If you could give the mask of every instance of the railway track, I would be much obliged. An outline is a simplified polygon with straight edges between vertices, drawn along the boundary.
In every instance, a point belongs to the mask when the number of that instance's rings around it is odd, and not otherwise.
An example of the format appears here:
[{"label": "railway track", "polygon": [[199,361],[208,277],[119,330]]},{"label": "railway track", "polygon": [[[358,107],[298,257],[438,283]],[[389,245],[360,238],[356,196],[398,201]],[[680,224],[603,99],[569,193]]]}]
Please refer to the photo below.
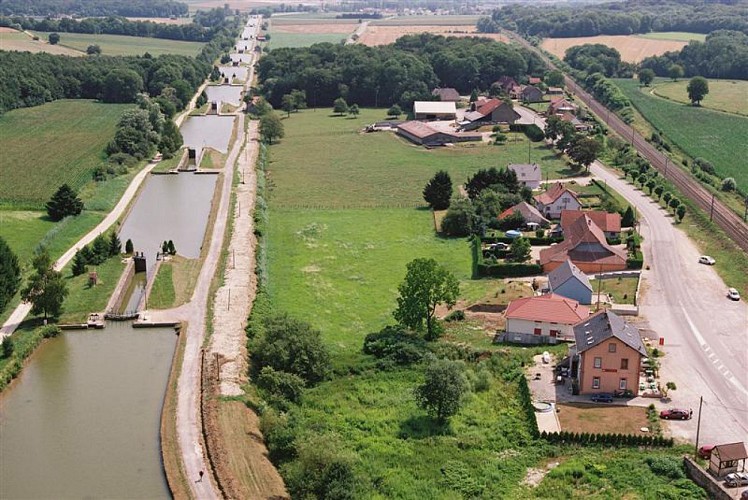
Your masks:
[{"label": "railway track", "polygon": [[[648,142],[631,127],[595,99],[571,78],[565,75],[565,81],[568,89],[579,98],[613,130],[628,141],[643,157],[647,159],[658,172],[698,206],[710,215],[710,219],[722,229],[743,251],[748,252],[748,226],[741,217],[724,204],[677,165],[673,165],[669,158],[658,150]],[[558,69],[548,57],[535,47],[518,35],[511,33],[509,36],[520,44],[536,53],[553,69]]]}]

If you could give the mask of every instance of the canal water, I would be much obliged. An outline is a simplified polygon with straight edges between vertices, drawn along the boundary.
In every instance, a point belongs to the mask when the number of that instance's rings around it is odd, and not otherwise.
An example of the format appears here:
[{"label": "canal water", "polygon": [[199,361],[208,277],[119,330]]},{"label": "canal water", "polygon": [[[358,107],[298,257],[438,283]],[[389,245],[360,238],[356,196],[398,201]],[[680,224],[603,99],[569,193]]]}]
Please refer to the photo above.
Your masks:
[{"label": "canal water", "polygon": [[234,106],[239,106],[241,102],[243,86],[235,85],[210,85],[204,88],[209,102],[218,101],[230,104]]},{"label": "canal water", "polygon": [[160,447],[160,416],[176,340],[173,329],[133,329],[130,323],[110,323],[105,330],[69,332],[45,342],[32,357],[22,374],[0,397],[0,498],[166,498],[170,496],[162,465]]},{"label": "canal water", "polygon": [[200,158],[199,151],[203,148],[210,147],[224,154],[228,152],[228,148],[235,120],[235,116],[204,115],[200,116],[190,116],[185,120],[180,129],[183,136],[185,147],[196,149]]}]

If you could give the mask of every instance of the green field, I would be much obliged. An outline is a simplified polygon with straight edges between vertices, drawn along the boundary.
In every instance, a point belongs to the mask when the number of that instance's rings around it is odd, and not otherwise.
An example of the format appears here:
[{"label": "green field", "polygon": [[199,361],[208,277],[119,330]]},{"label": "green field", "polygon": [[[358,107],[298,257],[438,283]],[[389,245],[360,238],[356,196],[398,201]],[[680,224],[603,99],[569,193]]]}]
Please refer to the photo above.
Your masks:
[{"label": "green field", "polygon": [[89,286],[87,273],[73,277],[68,266],[62,271],[70,293],[65,301],[63,312],[60,318],[60,323],[84,323],[91,312],[103,312],[112,294],[125,267],[120,258],[118,257],[109,259],[99,266],[88,266],[89,272],[97,271],[99,283],[95,286]]},{"label": "green field", "polygon": [[36,107],[14,110],[0,116],[0,150],[2,154],[0,165],[0,205],[28,208],[41,208],[59,186],[66,182],[77,191],[91,181],[92,170],[104,160],[104,148],[114,135],[116,123],[128,105],[105,104],[83,100],[59,100]]},{"label": "green field", "polygon": [[[748,116],[748,81],[709,79],[709,92],[701,103],[702,107]],[[687,91],[688,80],[684,79],[676,82],[664,81],[655,85],[652,90],[656,95],[685,104],[690,104]]]},{"label": "green field", "polygon": [[653,32],[636,36],[643,38],[658,40],[692,41],[693,40],[702,42],[706,39],[706,34],[683,32]]},{"label": "green field", "polygon": [[[505,167],[510,163],[526,163],[528,159],[528,142],[523,134],[510,134],[507,143],[502,146],[474,143],[429,150],[411,143],[389,132],[363,133],[362,129],[368,124],[385,119],[384,110],[364,109],[357,118],[330,116],[330,109],[319,109],[295,113],[283,121],[286,128],[286,137],[278,147],[273,148],[270,170],[273,183],[284,188],[272,191],[271,200],[277,206],[301,208],[423,207],[422,188],[437,170],[445,169],[451,174],[455,189],[477,170],[492,167]],[[531,143],[531,160],[540,164],[544,175],[552,179],[572,175],[573,171],[566,166],[565,162],[541,143]]]},{"label": "green field", "polygon": [[[137,37],[121,35],[69,33],[60,33],[60,40],[59,45],[85,52],[89,45],[99,45],[103,55],[115,56],[120,55],[142,55],[147,52],[154,56],[165,54],[172,54],[189,56],[193,57],[197,55],[205,44],[201,42],[180,41],[145,37]],[[48,33],[39,32],[35,34],[44,39],[48,36]]]},{"label": "green field", "polygon": [[338,33],[314,34],[301,34],[293,33],[271,32],[271,39],[267,44],[270,49],[290,48],[301,47],[307,47],[317,43],[321,43],[326,42],[335,44],[339,44],[347,38],[347,34]]},{"label": "green field", "polygon": [[466,15],[441,15],[437,16],[423,15],[415,15],[413,16],[402,16],[370,21],[372,25],[407,26],[430,25],[445,25],[449,26],[454,25],[475,26],[480,16]]},{"label": "green field", "polygon": [[712,162],[718,174],[724,177],[734,177],[739,187],[748,191],[748,171],[742,163],[735,158],[748,158],[748,118],[674,102],[649,94],[647,88],[641,89],[637,81],[617,79],[616,83],[629,98],[640,113],[678,147],[691,157],[702,157]]}]

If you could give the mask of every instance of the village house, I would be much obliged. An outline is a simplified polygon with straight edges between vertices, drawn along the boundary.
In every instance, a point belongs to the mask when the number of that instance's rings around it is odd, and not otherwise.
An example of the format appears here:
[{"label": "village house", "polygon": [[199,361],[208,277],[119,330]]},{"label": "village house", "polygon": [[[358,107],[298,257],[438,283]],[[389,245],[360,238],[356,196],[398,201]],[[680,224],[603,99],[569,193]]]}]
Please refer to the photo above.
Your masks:
[{"label": "village house", "polygon": [[512,77],[506,76],[501,76],[497,81],[492,84],[493,85],[500,87],[505,94],[509,94],[510,90],[518,86],[518,83]]},{"label": "village house", "polygon": [[580,120],[574,115],[567,111],[563,113],[560,117],[561,120],[572,124],[577,132],[585,132],[590,129],[589,125],[588,125]]},{"label": "village house", "polygon": [[619,238],[621,233],[621,217],[619,213],[609,213],[604,211],[582,210],[562,210],[560,224],[563,233],[568,228],[581,217],[586,215],[601,229],[607,238],[612,239]]},{"label": "village house", "polygon": [[551,116],[556,115],[560,116],[567,112],[576,115],[578,108],[575,104],[562,97],[556,99],[552,99],[547,111],[547,116]]},{"label": "village house", "polygon": [[485,125],[505,123],[511,124],[521,117],[513,108],[511,104],[500,99],[492,98],[494,99],[481,100],[477,101],[471,105],[471,110],[464,114],[464,121],[460,123],[461,129],[466,130],[473,130]]},{"label": "village house", "polygon": [[586,305],[591,304],[593,290],[588,277],[576,266],[569,260],[567,260],[548,274],[549,286],[549,291],[558,295],[575,300],[581,304]]},{"label": "village house", "polygon": [[543,80],[539,77],[534,77],[530,76],[528,79],[529,86],[530,85],[539,85],[542,81]]},{"label": "village house", "polygon": [[738,443],[723,444],[715,446],[711,452],[709,466],[709,471],[718,477],[723,477],[728,474],[736,472],[741,472],[745,471],[745,463],[748,456],[745,446],[743,442],[736,442]]},{"label": "village house", "polygon": [[536,87],[530,85],[525,87],[521,92],[520,98],[524,102],[528,102],[530,103],[543,101],[543,92]]},{"label": "village house", "polygon": [[414,114],[416,120],[456,120],[456,106],[454,102],[428,101],[414,101]]},{"label": "village house", "polygon": [[582,205],[575,193],[567,188],[561,183],[555,183],[548,189],[544,193],[534,196],[535,205],[538,209],[546,218],[559,219],[562,210],[577,210],[581,209]]},{"label": "village house", "polygon": [[610,311],[601,311],[572,327],[575,343],[570,350],[576,369],[574,376],[580,394],[610,393],[629,390],[638,396],[639,386],[639,376],[642,358],[648,355],[638,329]]},{"label": "village house", "polygon": [[559,87],[549,87],[546,92],[547,95],[552,96],[557,96],[565,94],[563,88]]},{"label": "village house", "polygon": [[520,213],[523,217],[525,221],[525,224],[535,224],[540,227],[550,227],[550,221],[544,217],[542,215],[535,207],[524,201],[523,201],[507,209],[498,215],[496,219],[501,220],[515,213]]},{"label": "village house", "polygon": [[525,342],[534,340],[525,337],[547,337],[543,340],[573,340],[573,326],[589,317],[589,309],[574,300],[552,293],[544,295],[522,298],[512,301],[508,306],[505,313],[507,338],[513,341]]},{"label": "village house", "polygon": [[408,121],[397,125],[397,133],[402,136],[419,145],[432,146],[443,145],[449,143],[477,141],[482,140],[482,135],[478,133],[465,133],[449,132],[438,130],[425,123],[418,121]]},{"label": "village house", "polygon": [[512,164],[508,165],[508,169],[515,172],[517,175],[518,181],[524,186],[528,187],[533,190],[539,188],[542,177],[542,173],[540,167],[535,163],[530,164]]},{"label": "village house", "polygon": [[432,90],[432,95],[439,98],[440,101],[445,102],[459,102],[461,98],[459,94],[456,89],[452,88],[436,88]]},{"label": "village house", "polygon": [[544,273],[549,273],[561,265],[567,260],[571,260],[581,271],[589,274],[625,270],[627,266],[627,257],[624,250],[609,245],[603,232],[590,218],[585,215],[580,217],[564,231],[564,241],[541,250],[539,257],[539,263],[542,267]]}]

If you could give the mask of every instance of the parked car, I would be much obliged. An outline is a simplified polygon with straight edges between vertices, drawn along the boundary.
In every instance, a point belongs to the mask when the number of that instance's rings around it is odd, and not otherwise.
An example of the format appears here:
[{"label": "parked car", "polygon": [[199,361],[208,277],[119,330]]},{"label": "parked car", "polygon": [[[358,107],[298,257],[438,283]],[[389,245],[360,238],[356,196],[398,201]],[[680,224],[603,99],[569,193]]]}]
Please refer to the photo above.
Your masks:
[{"label": "parked car", "polygon": [[507,250],[511,247],[507,244],[502,242],[496,242],[498,243],[493,243],[488,246],[488,250],[494,251],[499,250]]},{"label": "parked car", "polygon": [[692,412],[688,410],[683,409],[671,408],[660,412],[660,418],[668,420],[674,419],[687,420],[691,418]]},{"label": "parked car", "polygon": [[737,301],[741,300],[740,299],[740,295],[737,289],[733,288],[729,288],[727,293],[727,297],[732,300]]},{"label": "parked car", "polygon": [[710,459],[711,453],[715,445],[703,445],[698,449],[698,453],[699,457],[708,460]]},{"label": "parked car", "polygon": [[738,472],[736,473],[732,473],[728,474],[725,478],[725,485],[729,487],[733,487],[744,486],[748,485],[748,473],[744,472]]},{"label": "parked car", "polygon": [[709,265],[713,265],[716,263],[715,259],[710,256],[706,255],[699,257],[699,263]]},{"label": "parked car", "polygon": [[608,393],[598,393],[600,394],[595,394],[591,396],[591,400],[592,402],[603,403],[612,403],[613,401],[613,395]]}]

